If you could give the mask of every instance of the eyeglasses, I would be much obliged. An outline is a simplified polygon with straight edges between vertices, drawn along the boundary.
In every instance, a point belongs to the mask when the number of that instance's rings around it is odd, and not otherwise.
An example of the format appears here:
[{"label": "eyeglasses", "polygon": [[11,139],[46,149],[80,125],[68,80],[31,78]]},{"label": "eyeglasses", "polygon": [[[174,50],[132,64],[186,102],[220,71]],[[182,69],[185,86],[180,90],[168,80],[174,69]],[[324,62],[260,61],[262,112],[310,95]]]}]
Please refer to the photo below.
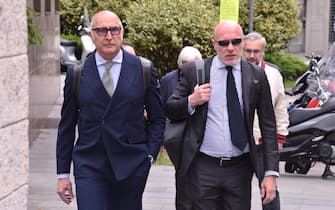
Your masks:
[{"label": "eyeglasses", "polygon": [[119,26],[114,26],[116,27],[111,27],[107,28],[107,27],[96,28],[92,28],[92,30],[96,32],[98,35],[99,36],[106,36],[109,30],[111,34],[114,35],[119,35],[121,31],[122,28]]},{"label": "eyeglasses", "polygon": [[230,42],[233,46],[235,46],[239,45],[242,41],[242,39],[240,38],[236,38],[238,39],[226,40],[221,40],[217,41],[220,46],[225,47],[229,46]]},{"label": "eyeglasses", "polygon": [[257,54],[261,52],[261,50],[257,49],[252,50],[254,49],[244,49],[244,53],[245,52],[248,54],[253,54],[251,53],[256,54]]}]

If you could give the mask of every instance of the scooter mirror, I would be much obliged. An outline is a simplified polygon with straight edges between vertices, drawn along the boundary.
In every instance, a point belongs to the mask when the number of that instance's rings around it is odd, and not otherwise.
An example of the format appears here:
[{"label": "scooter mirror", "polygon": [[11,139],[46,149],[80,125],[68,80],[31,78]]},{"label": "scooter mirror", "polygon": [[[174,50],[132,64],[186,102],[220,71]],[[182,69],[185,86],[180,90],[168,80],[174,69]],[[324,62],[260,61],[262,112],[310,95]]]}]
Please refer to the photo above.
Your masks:
[{"label": "scooter mirror", "polygon": [[80,19],[80,23],[84,23],[84,15],[81,15]]}]

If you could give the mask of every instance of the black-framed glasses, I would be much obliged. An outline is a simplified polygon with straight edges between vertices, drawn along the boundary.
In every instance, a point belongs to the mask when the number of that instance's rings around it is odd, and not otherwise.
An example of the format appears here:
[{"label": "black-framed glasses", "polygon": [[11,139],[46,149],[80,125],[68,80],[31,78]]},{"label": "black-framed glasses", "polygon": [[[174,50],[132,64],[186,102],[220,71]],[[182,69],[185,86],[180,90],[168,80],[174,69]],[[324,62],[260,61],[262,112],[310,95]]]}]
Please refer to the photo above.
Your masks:
[{"label": "black-framed glasses", "polygon": [[121,31],[122,28],[120,26],[116,26],[114,27],[104,27],[92,28],[92,30],[96,32],[98,35],[99,36],[106,36],[109,30],[111,34],[114,35],[119,35]]},{"label": "black-framed glasses", "polygon": [[217,41],[220,46],[225,47],[229,46],[230,42],[233,46],[235,46],[239,45],[242,41],[242,39],[240,38],[235,38],[237,39],[227,40],[219,40]]},{"label": "black-framed glasses", "polygon": [[248,54],[253,54],[251,53],[255,54],[258,54],[262,51],[258,49],[250,49],[246,48],[245,50],[244,48],[244,52]]}]

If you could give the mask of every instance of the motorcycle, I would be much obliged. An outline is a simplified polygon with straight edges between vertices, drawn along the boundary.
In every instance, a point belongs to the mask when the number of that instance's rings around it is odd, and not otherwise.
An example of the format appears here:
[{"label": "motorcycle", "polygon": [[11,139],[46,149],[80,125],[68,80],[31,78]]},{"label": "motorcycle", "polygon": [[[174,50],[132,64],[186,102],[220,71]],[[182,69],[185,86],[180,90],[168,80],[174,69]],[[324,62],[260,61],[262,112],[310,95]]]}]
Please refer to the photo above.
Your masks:
[{"label": "motorcycle", "polygon": [[335,91],[334,87],[335,75],[335,44],[333,44],[328,53],[317,62],[317,59],[311,58],[309,69],[304,77],[305,82],[307,86],[300,86],[300,91],[305,88],[302,98],[297,99],[299,102],[295,101],[296,105],[289,110],[289,118],[290,124],[288,129],[289,133],[284,144],[282,149],[279,151],[280,161],[285,161],[285,172],[290,173],[307,174],[311,167],[317,162],[323,162],[326,166],[321,178],[325,179],[329,176],[335,177],[335,173],[331,171],[330,166],[335,165]]},{"label": "motorcycle", "polygon": [[68,66],[73,65],[79,65],[84,62],[84,61],[89,54],[95,50],[95,46],[89,34],[90,22],[88,16],[87,10],[85,7],[84,10],[83,14],[80,19],[80,23],[77,29],[79,32],[82,45],[81,54],[82,55],[78,58],[77,59],[76,52],[78,50],[78,46],[76,41],[67,40],[65,39],[61,39],[60,44],[60,55],[61,72],[66,72]]}]

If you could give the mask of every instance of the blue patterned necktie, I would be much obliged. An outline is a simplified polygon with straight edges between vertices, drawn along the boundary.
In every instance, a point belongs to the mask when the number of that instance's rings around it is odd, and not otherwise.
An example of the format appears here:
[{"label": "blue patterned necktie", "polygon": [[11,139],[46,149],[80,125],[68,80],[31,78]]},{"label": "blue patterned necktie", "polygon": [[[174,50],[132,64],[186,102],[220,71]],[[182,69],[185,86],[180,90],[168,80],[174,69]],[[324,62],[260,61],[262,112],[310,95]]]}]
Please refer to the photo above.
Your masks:
[{"label": "blue patterned necktie", "polygon": [[105,70],[102,76],[102,82],[106,90],[111,97],[112,97],[114,90],[114,85],[112,77],[111,73],[110,75],[110,70],[113,64],[113,62],[109,62],[109,61],[105,63]]},{"label": "blue patterned necktie", "polygon": [[247,132],[243,118],[241,110],[237,92],[234,77],[232,73],[232,69],[234,69],[230,66],[226,66],[227,72],[228,70],[227,79],[227,88],[226,90],[227,104],[229,123],[232,144],[240,150],[243,151],[247,143]]}]

